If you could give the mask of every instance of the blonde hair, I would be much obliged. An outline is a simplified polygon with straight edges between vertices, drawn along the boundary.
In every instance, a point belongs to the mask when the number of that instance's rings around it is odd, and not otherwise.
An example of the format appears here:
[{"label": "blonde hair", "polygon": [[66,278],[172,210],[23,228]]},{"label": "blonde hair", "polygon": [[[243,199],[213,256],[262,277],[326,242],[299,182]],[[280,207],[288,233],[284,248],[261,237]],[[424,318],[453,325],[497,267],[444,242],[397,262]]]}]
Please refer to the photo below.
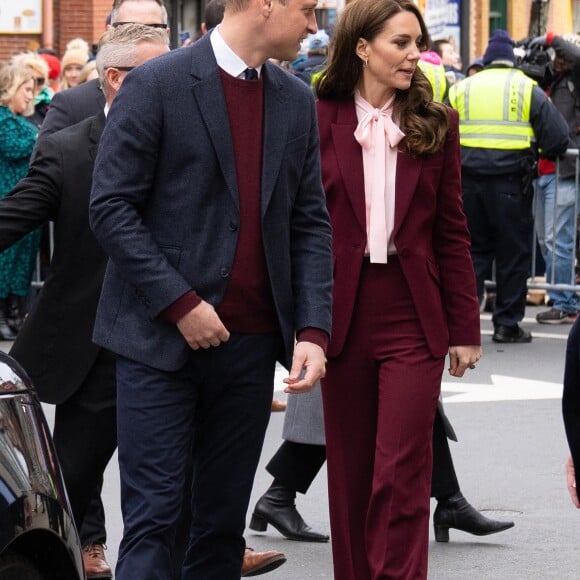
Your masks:
[{"label": "blonde hair", "polygon": [[91,60],[85,64],[81,71],[79,79],[79,84],[87,82],[89,76],[92,72],[96,72],[96,60]]},{"label": "blonde hair", "polygon": [[6,64],[0,68],[0,105],[5,106],[9,106],[19,88],[25,83],[29,81],[34,80],[34,76],[32,72],[28,67],[16,64]]},{"label": "blonde hair", "polygon": [[75,38],[67,43],[67,48],[61,60],[61,91],[70,88],[65,74],[67,67],[73,66],[77,66],[81,68],[89,61],[89,45],[83,38]]},{"label": "blonde hair", "polygon": [[30,52],[25,52],[14,55],[11,59],[11,64],[23,66],[27,67],[32,70],[35,75],[44,77],[45,81],[48,80],[49,72],[49,67],[45,60],[36,53],[35,52],[29,51]]}]

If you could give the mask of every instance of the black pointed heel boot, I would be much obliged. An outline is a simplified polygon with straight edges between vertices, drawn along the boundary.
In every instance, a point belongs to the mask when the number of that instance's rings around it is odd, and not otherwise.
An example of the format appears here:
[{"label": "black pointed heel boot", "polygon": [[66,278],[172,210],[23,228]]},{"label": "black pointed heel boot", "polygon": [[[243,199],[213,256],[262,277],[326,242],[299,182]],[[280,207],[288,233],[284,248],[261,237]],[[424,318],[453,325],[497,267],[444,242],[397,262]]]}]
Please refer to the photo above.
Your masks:
[{"label": "black pointed heel boot", "polygon": [[486,517],[473,507],[464,497],[461,492],[459,492],[443,500],[439,500],[434,513],[433,519],[435,538],[437,542],[449,542],[449,529],[454,528],[474,535],[481,536],[497,533],[508,529],[514,526],[514,521],[509,521],[493,520]]},{"label": "black pointed heel boot", "polygon": [[6,313],[6,303],[5,299],[0,299],[0,340],[11,341],[15,340],[16,334],[9,325]]},{"label": "black pointed heel boot", "polygon": [[296,508],[295,503],[296,493],[279,483],[275,480],[267,491],[257,502],[249,526],[254,531],[266,531],[267,525],[271,525],[287,538],[291,540],[310,542],[325,542],[329,541],[329,536],[314,531],[306,524]]}]

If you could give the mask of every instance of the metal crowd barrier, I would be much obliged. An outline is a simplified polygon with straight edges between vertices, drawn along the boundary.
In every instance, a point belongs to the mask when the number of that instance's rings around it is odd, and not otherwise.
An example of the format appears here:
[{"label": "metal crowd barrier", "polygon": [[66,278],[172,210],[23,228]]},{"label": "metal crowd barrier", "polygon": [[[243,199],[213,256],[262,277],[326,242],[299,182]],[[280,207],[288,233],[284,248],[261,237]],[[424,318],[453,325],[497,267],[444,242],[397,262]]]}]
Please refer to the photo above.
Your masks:
[{"label": "metal crowd barrier", "polygon": [[[531,270],[527,283],[527,290],[556,290],[580,292],[580,286],[577,282],[577,276],[580,266],[579,230],[580,226],[579,218],[580,202],[579,196],[580,176],[580,158],[578,149],[568,149],[564,156],[575,158],[575,188],[576,192],[575,201],[576,226],[574,230],[574,251],[570,265],[570,280],[575,282],[569,284],[555,283],[555,261],[552,261],[551,268],[542,275],[537,275],[538,253],[539,249],[537,229],[534,222],[533,240],[530,241],[532,248]],[[556,187],[553,205],[553,228],[555,231],[556,221],[556,212],[558,197],[558,181],[560,170],[560,160],[556,160]],[[495,291],[495,268],[491,280],[485,280],[485,287],[487,291]],[[536,207],[536,188],[534,188],[534,198],[532,202],[534,211]]]},{"label": "metal crowd barrier", "polygon": [[[555,260],[552,261],[550,271],[546,271],[543,282],[536,277],[537,255],[539,247],[537,241],[537,232],[534,227],[534,239],[532,249],[532,265],[530,277],[527,285],[529,289],[555,290],[570,291],[580,291],[580,285],[576,283],[580,254],[578,244],[578,229],[579,225],[578,221],[580,200],[579,199],[580,169],[579,149],[568,149],[565,155],[575,159],[575,206],[576,226],[574,229],[574,241],[573,245],[574,251],[569,268],[570,275],[569,279],[576,282],[568,284],[555,283]],[[553,228],[555,232],[556,220],[556,212],[559,188],[558,185],[560,170],[560,160],[556,160],[556,187],[553,205]],[[535,208],[535,194],[534,196],[534,210]]]}]

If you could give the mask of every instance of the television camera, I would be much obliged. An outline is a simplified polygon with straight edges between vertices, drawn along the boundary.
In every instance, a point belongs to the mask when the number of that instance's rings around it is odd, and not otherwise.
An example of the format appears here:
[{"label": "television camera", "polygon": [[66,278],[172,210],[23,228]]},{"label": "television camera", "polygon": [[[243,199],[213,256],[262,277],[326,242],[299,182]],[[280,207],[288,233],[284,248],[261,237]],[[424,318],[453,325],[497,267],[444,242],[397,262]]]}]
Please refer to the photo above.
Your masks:
[{"label": "television camera", "polygon": [[545,44],[545,37],[532,37],[525,38],[515,43],[514,50],[517,59],[516,66],[528,76],[537,82],[542,89],[546,89],[550,84],[554,77],[553,63],[555,56],[555,51]]}]

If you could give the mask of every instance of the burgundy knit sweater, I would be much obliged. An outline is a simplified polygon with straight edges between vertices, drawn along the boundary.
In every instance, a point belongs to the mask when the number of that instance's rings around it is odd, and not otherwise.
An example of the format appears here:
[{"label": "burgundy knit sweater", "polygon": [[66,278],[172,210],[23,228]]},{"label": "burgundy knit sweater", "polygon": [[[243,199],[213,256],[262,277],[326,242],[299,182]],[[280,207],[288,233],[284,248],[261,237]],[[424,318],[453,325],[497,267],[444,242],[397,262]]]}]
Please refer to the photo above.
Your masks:
[{"label": "burgundy knit sweater", "polygon": [[[233,265],[229,277],[227,289],[223,300],[216,310],[225,326],[230,332],[247,333],[263,333],[278,332],[279,326],[268,274],[263,247],[261,224],[261,184],[263,137],[263,79],[248,81],[234,77],[219,69],[227,108],[235,159],[240,215],[238,241]],[[192,289],[168,307],[162,315],[165,319],[174,323],[200,303],[201,299]],[[329,337],[323,330],[307,327],[298,334],[297,339],[309,341],[319,345],[326,351]]]}]

